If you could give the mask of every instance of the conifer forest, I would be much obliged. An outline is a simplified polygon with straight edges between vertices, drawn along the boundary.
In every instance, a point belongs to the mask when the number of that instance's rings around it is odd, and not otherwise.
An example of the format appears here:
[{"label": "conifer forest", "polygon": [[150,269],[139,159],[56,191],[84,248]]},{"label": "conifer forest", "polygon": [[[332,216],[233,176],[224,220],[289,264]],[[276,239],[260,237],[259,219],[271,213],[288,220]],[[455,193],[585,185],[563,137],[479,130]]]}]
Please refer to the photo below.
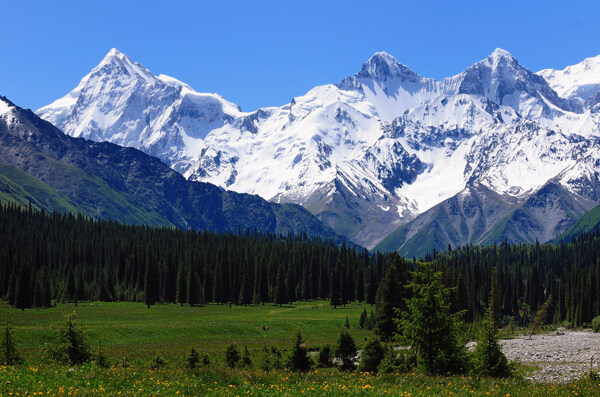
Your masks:
[{"label": "conifer forest", "polygon": [[484,315],[489,297],[492,269],[497,269],[500,325],[513,324],[527,326],[550,295],[554,296],[545,322],[567,322],[575,327],[589,322],[600,312],[600,236],[597,232],[585,233],[570,241],[553,244],[502,244],[488,247],[466,246],[407,260],[394,253],[370,253],[366,250],[303,236],[263,234],[247,231],[229,234],[127,225],[111,221],[95,220],[79,215],[42,212],[10,205],[1,205],[0,210],[0,293],[15,308],[48,307],[53,302],[104,301],[138,301],[150,306],[158,303],[254,305],[269,303],[280,305],[302,300],[327,299],[335,307],[354,301],[377,304],[377,318],[389,324],[380,323],[377,328],[383,337],[392,335],[392,310],[403,306],[410,293],[406,286],[417,262],[431,262],[436,270],[441,272],[443,284],[451,289],[452,311],[464,313],[466,322],[479,321]]}]

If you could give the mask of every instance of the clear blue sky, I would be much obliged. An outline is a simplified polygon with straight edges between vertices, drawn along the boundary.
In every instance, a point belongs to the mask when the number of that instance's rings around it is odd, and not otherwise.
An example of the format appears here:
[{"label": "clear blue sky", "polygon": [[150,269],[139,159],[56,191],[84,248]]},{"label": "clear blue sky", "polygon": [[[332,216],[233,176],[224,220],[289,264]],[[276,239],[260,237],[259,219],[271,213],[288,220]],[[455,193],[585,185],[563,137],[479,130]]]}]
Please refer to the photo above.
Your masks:
[{"label": "clear blue sky", "polygon": [[320,84],[339,82],[343,77],[356,73],[364,62],[376,51],[386,51],[421,75],[438,79],[458,73],[489,54],[497,47],[507,49],[525,66],[535,71],[544,68],[563,68],[600,53],[600,1],[447,1],[286,1],[106,1],[30,1],[0,0],[2,27],[0,37],[0,94],[7,96],[20,106],[36,109],[68,93],[114,46],[157,75],[163,73],[184,81],[200,92],[216,92],[248,111],[265,106],[278,106]]}]

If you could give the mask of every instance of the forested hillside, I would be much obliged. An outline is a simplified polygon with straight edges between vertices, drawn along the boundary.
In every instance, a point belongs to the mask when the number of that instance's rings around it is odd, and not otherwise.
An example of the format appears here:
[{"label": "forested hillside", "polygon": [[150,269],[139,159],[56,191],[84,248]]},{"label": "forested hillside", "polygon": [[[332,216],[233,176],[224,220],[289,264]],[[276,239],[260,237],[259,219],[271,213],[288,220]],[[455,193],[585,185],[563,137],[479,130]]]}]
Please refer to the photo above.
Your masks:
[{"label": "forested hillside", "polygon": [[[341,303],[354,300],[374,302],[376,282],[384,266],[383,255],[374,260],[366,251],[337,246],[333,242],[307,238],[305,234],[282,236],[248,231],[237,234],[220,234],[170,228],[157,228],[126,225],[110,221],[98,221],[79,215],[55,213],[51,215],[14,206],[3,206],[0,210],[0,296],[6,296],[11,303],[24,307],[47,305],[50,298],[62,301],[95,300],[109,301],[116,300],[136,301],[144,299],[146,291],[153,302],[174,302],[196,304],[208,302],[243,304],[270,302],[282,304],[302,299],[327,298],[334,291]],[[17,300],[23,291],[31,291],[32,296],[22,303]]]},{"label": "forested hillside", "polygon": [[[329,299],[333,306],[352,301],[361,301],[376,305],[376,316],[383,316],[383,304],[401,308],[406,293],[385,293],[386,288],[403,289],[409,280],[406,271],[414,268],[414,261],[400,258],[397,254],[370,253],[303,235],[275,235],[248,231],[232,234],[127,225],[111,221],[94,220],[80,215],[41,212],[12,205],[1,205],[0,210],[0,296],[6,297],[11,305],[21,308],[49,306],[52,300],[71,302],[86,300],[117,301],[143,301],[149,305],[161,302],[186,304],[225,303],[238,304],[289,303],[300,300]],[[432,262],[443,275],[444,284],[453,288],[453,311],[465,310],[465,320],[478,320],[484,312],[488,301],[492,268],[497,268],[502,323],[527,325],[536,312],[551,294],[554,299],[549,311],[548,321],[584,324],[600,313],[600,237],[596,232],[584,233],[567,244],[505,244],[489,247],[466,246],[456,250],[430,255],[421,260]]]}]

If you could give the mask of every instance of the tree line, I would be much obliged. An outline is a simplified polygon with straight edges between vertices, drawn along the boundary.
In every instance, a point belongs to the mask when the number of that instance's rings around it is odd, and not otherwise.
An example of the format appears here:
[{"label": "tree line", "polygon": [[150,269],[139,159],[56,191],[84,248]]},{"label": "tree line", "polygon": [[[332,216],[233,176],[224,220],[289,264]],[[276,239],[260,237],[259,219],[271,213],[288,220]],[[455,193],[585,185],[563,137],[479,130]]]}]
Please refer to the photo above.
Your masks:
[{"label": "tree line", "polygon": [[281,305],[300,300],[327,299],[335,307],[353,301],[375,304],[374,318],[364,313],[366,327],[374,327],[382,338],[391,338],[395,329],[393,318],[395,309],[403,309],[411,296],[409,273],[421,262],[431,263],[435,270],[441,272],[443,285],[449,288],[452,313],[462,312],[465,322],[478,322],[485,316],[493,270],[498,283],[497,320],[499,325],[530,325],[535,314],[552,295],[547,321],[577,326],[591,322],[600,312],[600,234],[596,231],[585,233],[569,241],[556,244],[502,244],[486,247],[468,245],[410,260],[393,253],[370,253],[365,250],[305,236],[263,234],[253,231],[224,234],[211,232],[127,225],[117,222],[90,219],[82,215],[51,213],[10,205],[0,205],[0,295],[17,308],[46,307],[53,302],[76,302],[86,300],[115,301],[143,301],[149,306],[159,302],[198,305],[209,303],[245,305],[271,303]]},{"label": "tree line", "polygon": [[370,255],[366,250],[300,235],[284,236],[247,231],[219,235],[213,232],[126,225],[119,222],[96,220],[80,215],[43,212],[11,205],[0,205],[0,294],[17,308],[47,307],[55,300],[61,302],[98,301],[143,301],[149,306],[159,302],[197,305],[211,302],[223,304],[254,304],[273,303],[281,305],[300,300],[329,299],[335,307],[356,300],[374,304],[377,285],[387,265],[388,255]]}]

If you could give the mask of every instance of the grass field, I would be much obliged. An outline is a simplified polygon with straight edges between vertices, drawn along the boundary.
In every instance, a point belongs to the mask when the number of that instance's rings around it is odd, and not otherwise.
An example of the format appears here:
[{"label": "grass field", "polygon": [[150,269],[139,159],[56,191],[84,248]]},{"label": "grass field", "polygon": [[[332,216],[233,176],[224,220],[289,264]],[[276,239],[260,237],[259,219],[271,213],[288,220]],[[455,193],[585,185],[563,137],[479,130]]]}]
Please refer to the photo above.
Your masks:
[{"label": "grass field", "polygon": [[281,307],[272,305],[248,306],[211,305],[196,307],[173,305],[155,305],[148,310],[143,303],[82,303],[76,306],[70,304],[42,310],[33,309],[22,311],[10,308],[5,302],[0,303],[0,319],[4,320],[7,312],[16,335],[21,341],[20,345],[27,358],[36,362],[45,343],[51,342],[57,332],[52,327],[62,324],[66,313],[77,312],[77,320],[89,333],[93,344],[101,342],[108,355],[118,357],[125,355],[132,359],[153,357],[157,354],[166,358],[183,356],[193,347],[203,353],[214,355],[223,353],[228,344],[247,345],[250,351],[262,351],[264,347],[276,346],[281,349],[290,349],[296,334],[300,330],[309,348],[335,343],[347,315],[352,326],[348,331],[358,343],[374,334],[358,328],[359,317],[365,307],[369,313],[372,307],[355,303],[334,309],[325,301],[295,303]]},{"label": "grass field", "polygon": [[[283,370],[264,371],[259,368],[264,346],[274,346],[290,352],[296,331],[301,331],[309,348],[335,343],[347,316],[351,324],[349,331],[360,347],[373,332],[357,328],[359,316],[365,307],[369,313],[372,307],[353,304],[333,310],[326,301],[298,303],[280,308],[272,305],[243,307],[223,305],[211,305],[195,308],[172,305],[156,305],[147,310],[142,303],[88,303],[77,305],[60,305],[51,309],[18,311],[0,302],[0,319],[8,314],[25,360],[24,366],[0,367],[0,396],[43,395],[47,396],[76,395],[92,396],[109,395],[143,396],[147,395],[274,396],[313,396],[382,395],[405,396],[518,396],[527,395],[560,396],[600,395],[600,379],[590,377],[565,385],[531,384],[520,377],[504,380],[489,379],[470,376],[430,377],[416,373],[381,375],[340,372],[336,369],[320,369],[300,375]],[[88,331],[93,345],[100,339],[111,361],[110,368],[100,368],[95,363],[72,367],[50,363],[42,355],[44,344],[52,341],[56,332],[53,328],[64,322],[64,314],[77,311],[77,321]],[[221,361],[227,344],[248,345],[254,365],[251,369],[226,369]],[[192,347],[211,356],[211,366],[190,370],[182,365],[184,357]],[[158,354],[167,362],[160,369],[151,369],[151,361]],[[123,356],[129,358],[124,366]]]}]

